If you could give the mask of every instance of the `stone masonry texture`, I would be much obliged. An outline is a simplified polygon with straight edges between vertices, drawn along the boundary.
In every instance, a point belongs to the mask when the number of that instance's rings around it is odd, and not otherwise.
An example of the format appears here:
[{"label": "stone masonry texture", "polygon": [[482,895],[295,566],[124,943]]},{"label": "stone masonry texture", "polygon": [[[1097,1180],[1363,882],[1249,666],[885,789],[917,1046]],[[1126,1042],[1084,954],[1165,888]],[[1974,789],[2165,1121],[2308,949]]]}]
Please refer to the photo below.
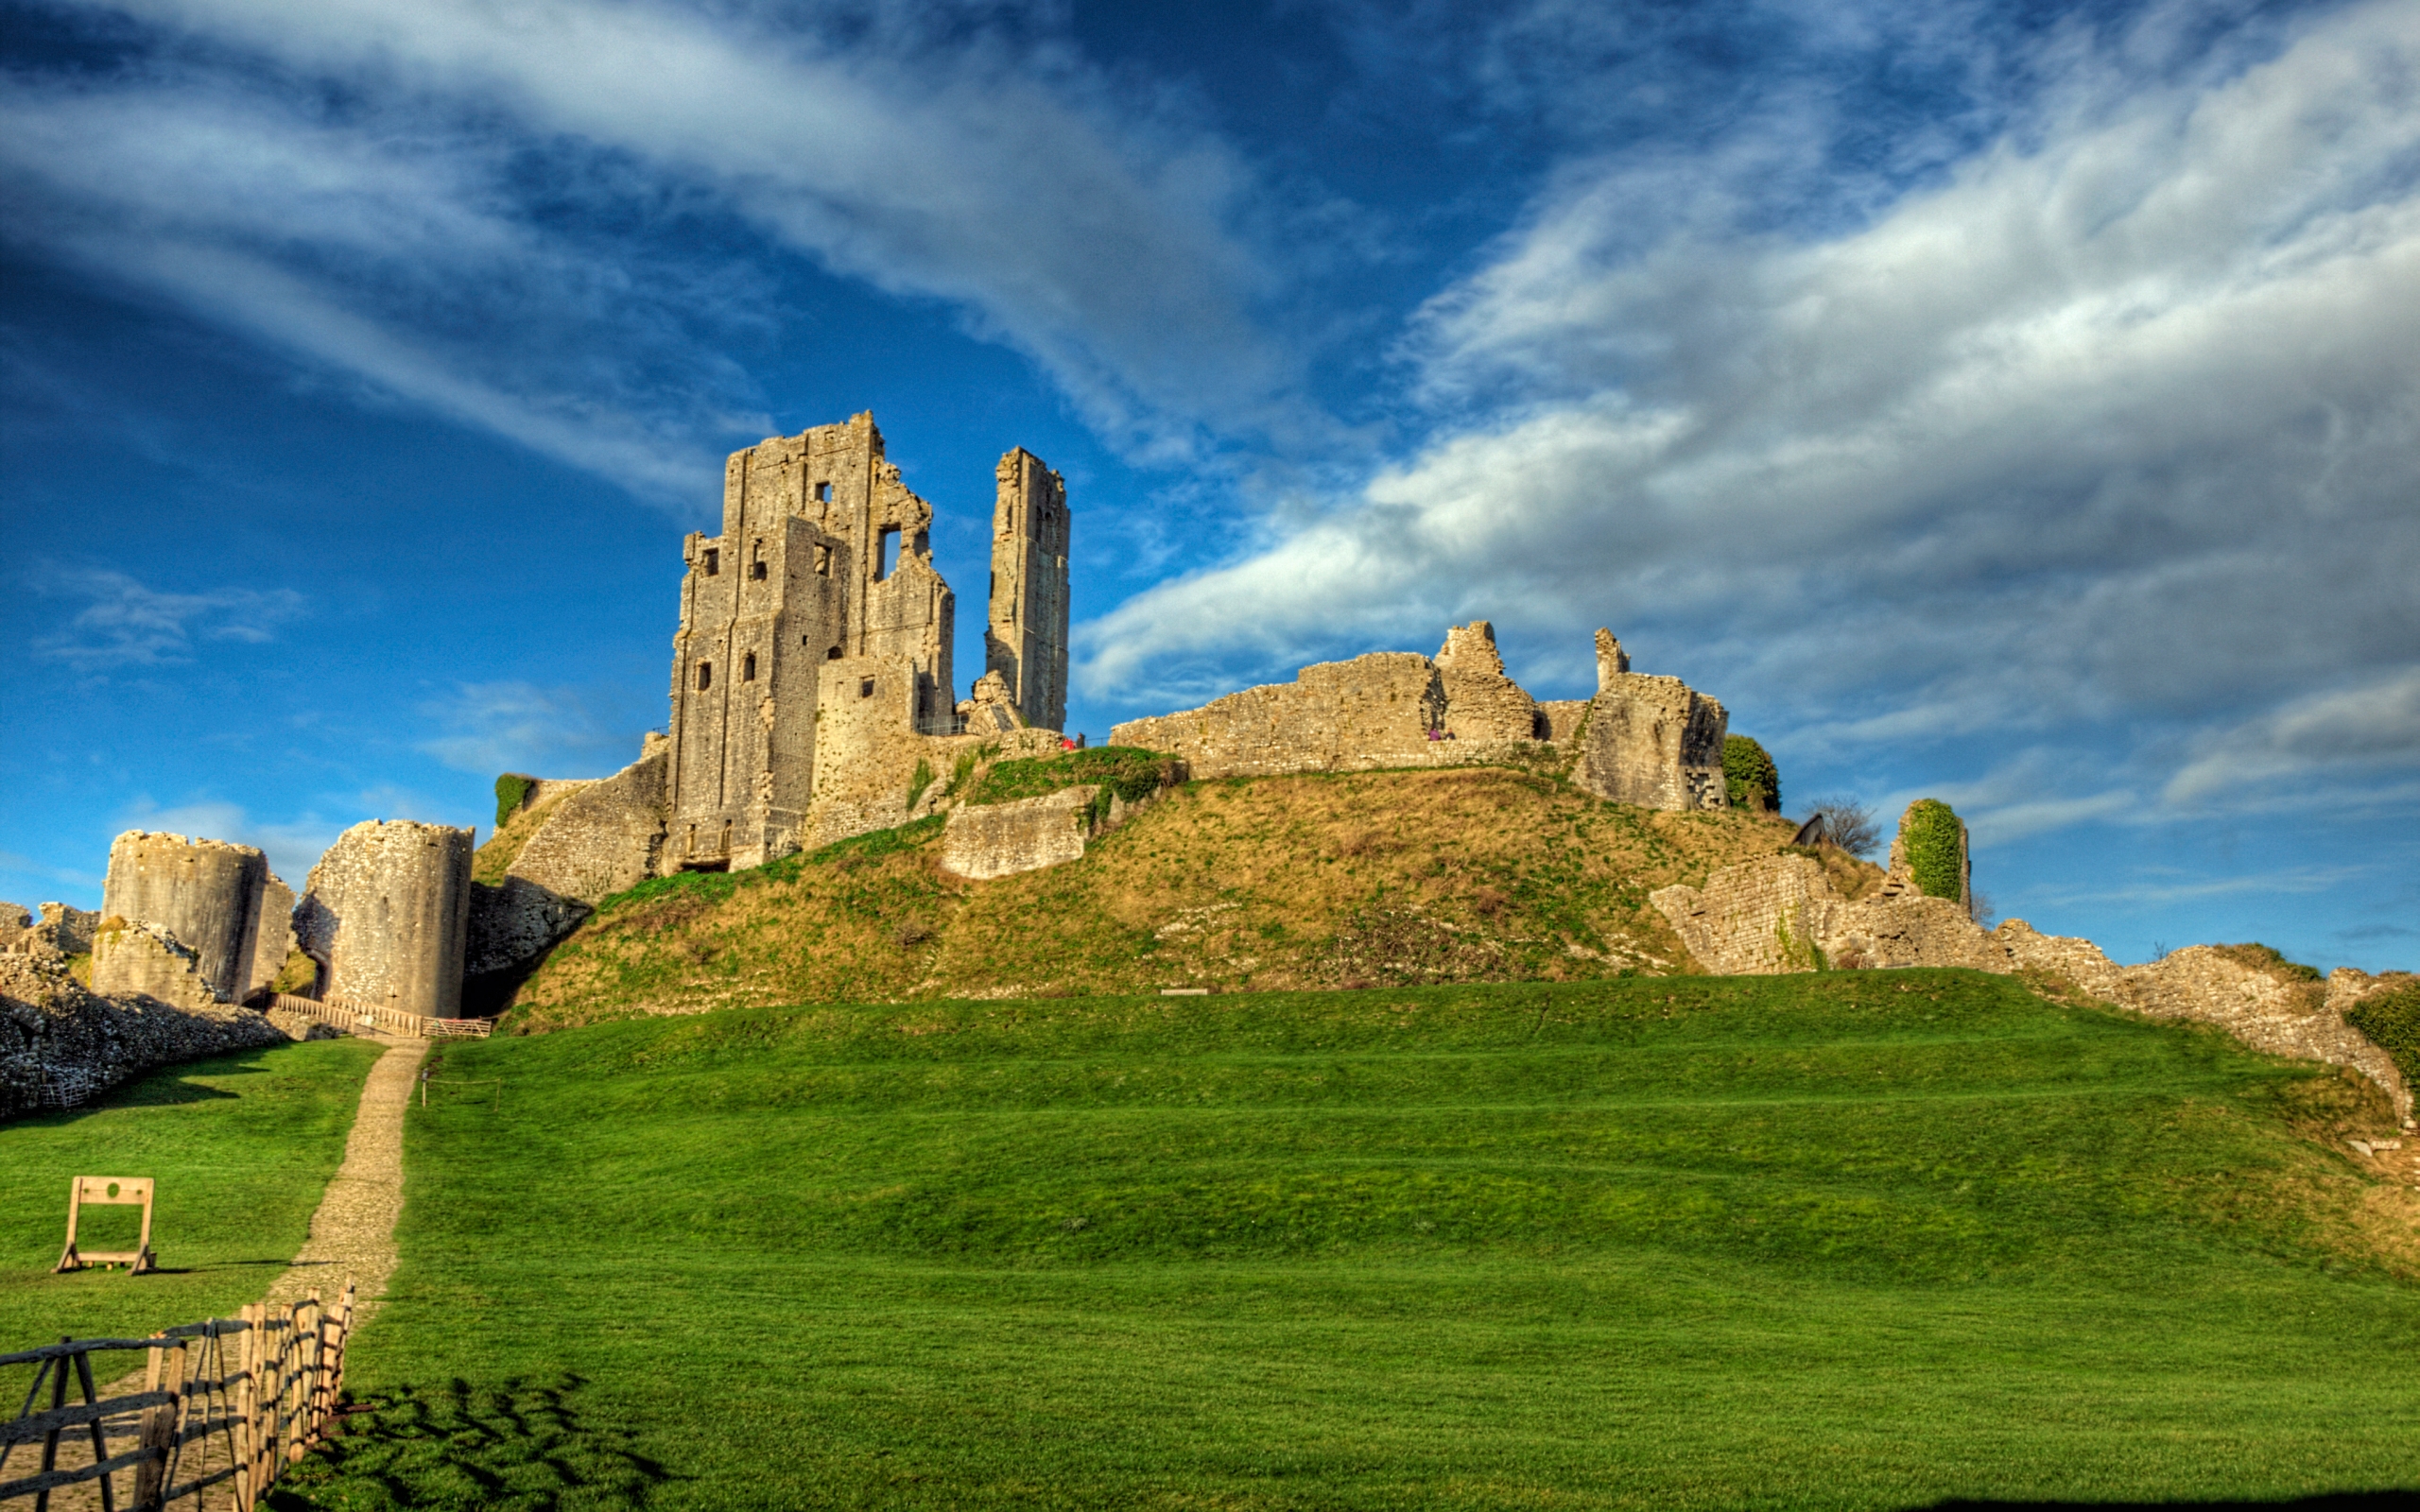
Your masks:
[{"label": "stone masonry texture", "polygon": [[1027,724],[1056,730],[1063,726],[1069,620],[1068,569],[1070,527],[1063,479],[1032,455],[1017,447],[1003,456],[995,468],[996,497],[986,644],[986,673],[998,674]]},{"label": "stone masonry texture", "polygon": [[466,829],[407,821],[371,821],[349,828],[312,868],[295,921],[300,947],[320,963],[322,999],[441,1018],[458,1017],[466,950],[473,833]]},{"label": "stone masonry texture", "polygon": [[281,1042],[285,1037],[262,1015],[250,1009],[216,1004],[204,991],[202,1006],[180,1007],[144,998],[115,1000],[85,989],[69,974],[65,956],[53,950],[0,954],[0,1120],[41,1108],[76,1106],[132,1074],[155,1066]]},{"label": "stone masonry texture", "polygon": [[1196,710],[1119,724],[1112,743],[1169,752],[1202,778],[1513,762],[1569,766],[1575,785],[1612,800],[1676,810],[1724,807],[1720,754],[1727,720],[1721,706],[1673,678],[1633,675],[1610,634],[1600,631],[1600,690],[1594,700],[1539,704],[1507,677],[1488,621],[1452,627],[1436,658],[1387,651],[1305,668],[1293,682],[1245,689]]},{"label": "stone masonry texture", "polygon": [[1825,969],[1963,967],[1998,973],[2032,972],[2062,980],[2088,996],[2153,1017],[2216,1023],[2256,1050],[2348,1067],[2384,1089],[2401,1119],[2412,1116],[2412,1094],[2390,1057],[2342,1017],[2374,980],[2341,971],[2323,988],[2218,947],[2195,946],[2143,966],[2118,967],[2088,940],[2042,935],[2018,919],[1985,932],[1955,900],[1923,897],[1910,885],[1855,902],[1841,897],[1819,863],[1806,854],[1785,853],[1716,870],[1703,887],[1669,886],[1650,895],[1702,968],[1716,974],[1772,974]]},{"label": "stone masonry texture", "polygon": [[1080,859],[1085,850],[1084,812],[1098,791],[1094,785],[1076,785],[1046,795],[995,804],[960,807],[950,812],[943,833],[942,865],[944,870],[972,880],[988,880]]},{"label": "stone masonry texture", "polygon": [[[250,989],[268,869],[262,851],[250,847],[170,833],[132,831],[120,834],[112,846],[102,909],[103,918],[150,924],[189,947],[197,958],[200,979],[219,1002],[240,1000]],[[131,988],[96,956],[95,988],[105,994]]]},{"label": "stone masonry texture", "polygon": [[[932,507],[905,487],[870,413],[735,452],[727,465],[721,534],[690,536],[673,654],[662,846],[654,869],[746,868],[875,826],[905,807],[914,770],[964,728],[951,670],[956,597],[932,562]],[[1063,481],[1028,453],[1015,449],[996,468],[994,600],[987,646],[994,672],[1012,659],[1011,697],[1024,699],[1024,723],[1061,722],[1065,680],[1067,513]],[[582,822],[577,815],[549,823],[570,833]]]}]

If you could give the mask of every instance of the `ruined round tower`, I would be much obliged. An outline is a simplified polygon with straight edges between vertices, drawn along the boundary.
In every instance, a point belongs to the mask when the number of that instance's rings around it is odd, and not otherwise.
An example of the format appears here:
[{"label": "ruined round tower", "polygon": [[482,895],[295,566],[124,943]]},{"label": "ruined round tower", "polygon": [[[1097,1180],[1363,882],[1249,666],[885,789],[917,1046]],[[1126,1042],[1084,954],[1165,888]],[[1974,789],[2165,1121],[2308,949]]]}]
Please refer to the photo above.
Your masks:
[{"label": "ruined round tower", "polygon": [[[119,835],[112,847],[101,916],[154,927],[194,952],[194,971],[212,995],[223,1003],[238,1000],[250,990],[265,883],[268,874],[263,851],[250,847],[172,833],[133,831]],[[104,952],[95,964],[95,989],[105,993],[151,990],[145,982],[116,980],[130,957]]]},{"label": "ruined round tower", "polygon": [[371,820],[345,831],[312,868],[295,919],[297,943],[320,965],[320,993],[327,1001],[442,1018],[459,1013],[470,897],[473,831],[447,826],[404,821]]}]

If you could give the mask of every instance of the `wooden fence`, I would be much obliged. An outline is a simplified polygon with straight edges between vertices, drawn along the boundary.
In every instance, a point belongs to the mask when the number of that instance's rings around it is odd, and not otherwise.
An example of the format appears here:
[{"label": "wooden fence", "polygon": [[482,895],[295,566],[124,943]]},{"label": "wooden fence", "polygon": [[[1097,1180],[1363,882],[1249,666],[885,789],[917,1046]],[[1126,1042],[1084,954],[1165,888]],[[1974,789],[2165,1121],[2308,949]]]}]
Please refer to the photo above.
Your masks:
[{"label": "wooden fence", "polygon": [[397,1034],[424,1038],[487,1038],[493,1029],[493,1021],[482,1019],[443,1019],[428,1017],[379,1006],[355,1005],[339,1000],[325,1002],[281,993],[273,995],[269,1006],[312,1018],[351,1033],[364,1026]]},{"label": "wooden fence", "polygon": [[[325,1308],[317,1293],[287,1307],[247,1306],[238,1316],[174,1327],[149,1338],[72,1340],[0,1357],[0,1367],[35,1366],[35,1375],[18,1417],[0,1424],[0,1503],[30,1499],[34,1512],[47,1512],[54,1490],[96,1482],[103,1512],[116,1512],[121,1484],[131,1493],[123,1505],[145,1512],[184,1503],[201,1508],[205,1490],[225,1486],[213,1502],[251,1512],[285,1467],[301,1460],[336,1410],[353,1321],[354,1290],[349,1282],[337,1307]],[[148,1365],[142,1390],[106,1398],[96,1391],[94,1357],[146,1351]],[[9,1479],[9,1459],[23,1447],[39,1444],[39,1469]],[[81,1400],[70,1402],[71,1378]]]}]

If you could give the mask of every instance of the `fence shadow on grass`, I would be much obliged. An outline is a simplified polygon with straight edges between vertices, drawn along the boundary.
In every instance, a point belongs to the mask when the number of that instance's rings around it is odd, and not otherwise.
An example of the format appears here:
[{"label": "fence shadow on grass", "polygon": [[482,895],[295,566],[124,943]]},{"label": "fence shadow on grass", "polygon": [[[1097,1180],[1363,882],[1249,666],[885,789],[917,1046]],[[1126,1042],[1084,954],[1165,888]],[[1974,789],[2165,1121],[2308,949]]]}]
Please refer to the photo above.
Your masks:
[{"label": "fence shadow on grass", "polygon": [[634,1428],[600,1425],[580,1405],[585,1378],[567,1373],[539,1381],[512,1379],[493,1386],[456,1380],[439,1388],[405,1386],[349,1402],[317,1452],[279,1482],[265,1504],[277,1509],[352,1507],[477,1508],[511,1512],[554,1512],[560,1508],[642,1508],[655,1486],[673,1478],[666,1467],[636,1451]]},{"label": "fence shadow on grass", "polygon": [[2420,1503],[2420,1483],[2409,1489],[2331,1493],[2290,1500],[2134,1502],[2005,1501],[1953,1500],[1930,1504],[1922,1512],[2407,1512]]}]

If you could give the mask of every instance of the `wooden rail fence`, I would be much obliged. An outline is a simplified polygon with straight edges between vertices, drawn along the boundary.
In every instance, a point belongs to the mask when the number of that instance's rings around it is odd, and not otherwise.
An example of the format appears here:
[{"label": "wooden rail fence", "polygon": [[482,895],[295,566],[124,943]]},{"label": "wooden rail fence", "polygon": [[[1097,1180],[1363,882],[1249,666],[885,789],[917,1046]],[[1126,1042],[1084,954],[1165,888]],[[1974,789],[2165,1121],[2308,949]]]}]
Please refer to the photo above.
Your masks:
[{"label": "wooden rail fence", "polygon": [[[337,1306],[328,1309],[317,1294],[285,1307],[249,1306],[238,1316],[173,1327],[148,1338],[70,1340],[0,1357],[0,1367],[33,1366],[36,1372],[17,1418],[0,1424],[0,1503],[30,1499],[35,1512],[47,1512],[54,1490],[96,1482],[103,1512],[116,1512],[118,1483],[130,1478],[129,1508],[147,1512],[186,1501],[199,1509],[206,1488],[224,1486],[233,1499],[217,1503],[251,1512],[285,1467],[301,1460],[336,1411],[353,1322],[354,1289],[349,1282]],[[148,1354],[143,1390],[105,1399],[96,1392],[93,1356],[141,1350]],[[9,1460],[21,1447],[39,1444],[39,1469],[9,1479]],[[69,1401],[71,1378],[82,1400]]]},{"label": "wooden rail fence", "polygon": [[325,1002],[281,993],[272,996],[270,1007],[309,1017],[350,1032],[367,1026],[393,1033],[423,1038],[486,1038],[492,1032],[493,1022],[484,1019],[442,1019],[424,1016],[380,1006],[351,1004],[340,1000]]}]

